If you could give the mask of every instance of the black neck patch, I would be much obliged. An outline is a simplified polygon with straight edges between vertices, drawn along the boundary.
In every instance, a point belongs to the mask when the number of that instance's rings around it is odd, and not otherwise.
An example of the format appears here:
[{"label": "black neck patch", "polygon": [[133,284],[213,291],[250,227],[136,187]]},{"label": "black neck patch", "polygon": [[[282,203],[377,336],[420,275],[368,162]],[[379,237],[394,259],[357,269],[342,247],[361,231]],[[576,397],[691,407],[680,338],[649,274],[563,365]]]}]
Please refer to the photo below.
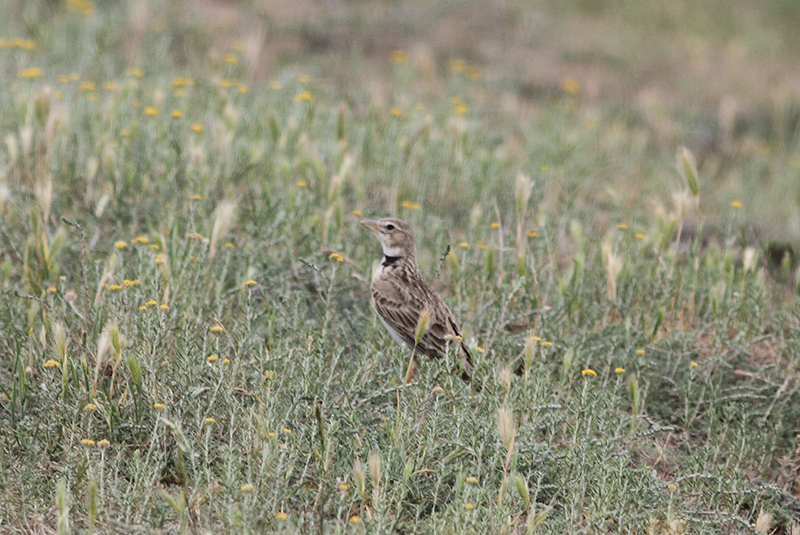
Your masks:
[{"label": "black neck patch", "polygon": [[401,258],[402,257],[396,256],[384,256],[383,260],[381,264],[384,266],[391,266],[398,262]]}]

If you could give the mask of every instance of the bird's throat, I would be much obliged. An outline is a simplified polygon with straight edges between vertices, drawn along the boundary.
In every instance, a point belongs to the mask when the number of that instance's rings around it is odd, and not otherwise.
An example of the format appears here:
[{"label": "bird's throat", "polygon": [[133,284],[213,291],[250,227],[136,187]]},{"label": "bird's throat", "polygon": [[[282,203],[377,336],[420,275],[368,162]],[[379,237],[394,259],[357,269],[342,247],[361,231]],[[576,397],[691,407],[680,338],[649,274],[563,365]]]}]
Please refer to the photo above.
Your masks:
[{"label": "bird's throat", "polygon": [[382,266],[392,266],[398,262],[401,258],[400,256],[391,256],[385,255],[381,263]]}]

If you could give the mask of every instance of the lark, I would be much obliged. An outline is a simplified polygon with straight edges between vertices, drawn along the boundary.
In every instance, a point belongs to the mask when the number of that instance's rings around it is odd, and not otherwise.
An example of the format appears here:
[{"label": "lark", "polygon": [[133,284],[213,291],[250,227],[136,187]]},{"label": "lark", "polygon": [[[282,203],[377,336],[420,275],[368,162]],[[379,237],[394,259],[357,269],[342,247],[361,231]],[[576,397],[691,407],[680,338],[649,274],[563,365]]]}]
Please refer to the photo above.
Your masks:
[{"label": "lark", "polygon": [[[366,219],[360,223],[374,233],[381,244],[384,257],[372,276],[371,289],[372,303],[383,325],[396,342],[409,348],[412,352],[412,364],[414,354],[421,354],[434,359],[443,357],[448,347],[458,347],[463,381],[469,382],[472,369],[472,359],[459,328],[451,312],[434,289],[424,278],[417,266],[416,251],[412,229],[406,222],[393,218],[384,218],[376,221]],[[420,333],[420,328],[425,331],[419,340],[415,340]]]}]

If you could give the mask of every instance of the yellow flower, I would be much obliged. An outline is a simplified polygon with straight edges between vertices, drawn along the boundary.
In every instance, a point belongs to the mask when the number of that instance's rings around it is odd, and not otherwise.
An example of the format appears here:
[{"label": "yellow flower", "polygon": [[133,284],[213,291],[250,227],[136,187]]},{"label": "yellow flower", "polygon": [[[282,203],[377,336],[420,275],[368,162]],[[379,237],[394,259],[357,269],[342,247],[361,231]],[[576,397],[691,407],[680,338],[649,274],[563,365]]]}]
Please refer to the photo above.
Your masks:
[{"label": "yellow flower", "polygon": [[132,67],[127,70],[126,73],[128,76],[132,76],[141,78],[143,75],[143,70],[137,67]]},{"label": "yellow flower", "polygon": [[406,51],[398,49],[391,52],[391,61],[398,64],[403,63],[407,61],[407,57],[408,55]]},{"label": "yellow flower", "polygon": [[229,242],[226,242],[225,245],[226,248],[233,248],[235,247],[233,243]]},{"label": "yellow flower", "polygon": [[699,364],[695,361],[691,361],[691,366],[693,367],[697,367],[698,365]]},{"label": "yellow flower", "polygon": [[277,373],[273,370],[267,370],[264,374],[264,376],[265,380],[272,381],[276,379],[277,377]]},{"label": "yellow flower", "polygon": [[297,102],[310,101],[314,98],[313,97],[312,93],[308,91],[303,91],[295,96],[294,99]]},{"label": "yellow flower", "polygon": [[616,369],[615,367],[615,373],[620,374],[624,373],[625,371],[625,369],[621,367],[617,367]]},{"label": "yellow flower", "polygon": [[499,226],[499,222],[494,221],[496,222],[492,222],[490,226],[493,229],[498,229],[500,225]]},{"label": "yellow flower", "polygon": [[128,246],[127,242],[123,241],[118,241],[114,243],[114,247],[119,250],[121,250],[127,247]]},{"label": "yellow flower", "polygon": [[231,80],[232,79],[223,79],[219,82],[224,88],[228,88],[233,87],[239,84],[239,81],[235,79]]},{"label": "yellow flower", "polygon": [[144,112],[144,114],[150,116],[154,116],[158,114],[158,108],[150,106],[151,107],[145,107]]},{"label": "yellow flower", "polygon": [[207,417],[204,419],[205,423],[207,423],[211,424],[215,423],[215,419],[212,417]]},{"label": "yellow flower", "polygon": [[35,67],[31,67],[23,69],[18,72],[18,77],[25,79],[32,79],[41,76],[43,72],[41,68]]},{"label": "yellow flower", "polygon": [[95,441],[87,438],[88,439],[82,439],[80,443],[86,446],[93,446],[95,445]]},{"label": "yellow flower", "polygon": [[207,356],[207,360],[210,362],[213,362],[217,360],[218,360],[218,356],[215,354],[213,354],[208,357]]},{"label": "yellow flower", "polygon": [[472,477],[467,477],[465,480],[466,483],[473,484],[477,484],[478,482],[478,481],[477,477],[476,477],[470,476]]},{"label": "yellow flower", "polygon": [[547,164],[542,164],[540,167],[540,168],[542,171],[546,171],[548,168]]},{"label": "yellow flower", "polygon": [[161,247],[157,244],[151,244],[149,247],[150,249],[155,250],[159,250],[160,248]]},{"label": "yellow flower", "polygon": [[477,352],[481,352],[481,353],[485,351],[484,347],[478,346],[475,348]]},{"label": "yellow flower", "polygon": [[464,508],[468,510],[473,510],[474,508],[474,504],[470,503],[472,502],[468,502],[464,504]]},{"label": "yellow flower", "polygon": [[202,133],[203,131],[203,125],[199,124],[199,123],[192,124],[191,129],[191,130],[198,133]]},{"label": "yellow flower", "polygon": [[225,54],[224,59],[225,62],[229,64],[234,65],[238,63],[238,59],[235,54],[227,53],[229,54]]},{"label": "yellow flower", "polygon": [[250,287],[254,286],[258,284],[257,281],[251,279],[251,280],[246,281],[243,286]]},{"label": "yellow flower", "polygon": [[398,117],[402,115],[402,111],[400,108],[396,107],[395,107],[390,110],[391,115]]},{"label": "yellow flower", "polygon": [[585,376],[597,376],[596,372],[594,370],[590,369],[585,369],[580,373]]},{"label": "yellow flower", "polygon": [[461,242],[460,244],[459,242],[459,247],[464,248],[470,248],[469,243],[465,242]]},{"label": "yellow flower", "polygon": [[156,264],[164,264],[166,260],[166,255],[162,254],[160,254],[155,257],[154,262]]},{"label": "yellow flower", "polygon": [[249,90],[248,86],[241,84],[240,84],[238,88],[239,92],[245,94],[249,92]]},{"label": "yellow flower", "polygon": [[194,194],[191,196],[191,200],[202,200],[202,196],[198,194]]},{"label": "yellow flower", "polygon": [[331,253],[328,258],[332,260],[334,260],[338,262],[343,262],[344,259],[343,258],[340,254],[336,253]]},{"label": "yellow flower", "polygon": [[113,82],[107,82],[103,84],[103,88],[106,90],[113,91],[120,89],[120,87],[117,83]]},{"label": "yellow flower", "polygon": [[157,402],[153,404],[153,407],[156,409],[163,409],[165,408],[164,404],[160,403],[161,402]]},{"label": "yellow flower", "polygon": [[536,342],[541,342],[542,339],[540,337],[536,336],[532,336],[532,340]]},{"label": "yellow flower", "polygon": [[284,521],[288,519],[288,514],[282,511],[280,512],[275,513],[275,518],[278,520]]},{"label": "yellow flower", "polygon": [[122,129],[121,131],[120,129],[119,135],[122,137],[128,137],[129,135],[129,131],[126,129]]},{"label": "yellow flower", "polygon": [[734,208],[736,208],[737,209],[742,207],[742,203],[740,201],[736,200],[732,201],[731,201],[730,205]]},{"label": "yellow flower", "polygon": [[176,118],[180,118],[184,115],[183,114],[180,110],[173,110],[171,113],[171,117]]},{"label": "yellow flower", "polygon": [[460,115],[466,114],[469,110],[469,107],[465,105],[460,105],[455,108],[455,112]]},{"label": "yellow flower", "polygon": [[230,359],[226,358],[225,357],[222,361],[223,364],[228,364],[230,361]]},{"label": "yellow flower", "polygon": [[296,182],[297,187],[304,188],[308,187],[308,183],[304,180],[300,180]]},{"label": "yellow flower", "polygon": [[357,515],[353,515],[349,517],[349,522],[355,524],[360,523],[361,521],[361,517]]},{"label": "yellow flower", "polygon": [[341,482],[337,485],[340,490],[346,490],[349,488],[347,484],[343,482]]},{"label": "yellow flower", "polygon": [[677,487],[673,482],[666,487],[670,490],[677,490]]},{"label": "yellow flower", "polygon": [[247,492],[245,493],[253,492],[254,488],[253,485],[249,484],[245,484],[240,487],[241,492]]},{"label": "yellow flower", "polygon": [[159,304],[155,301],[155,300],[151,300],[146,303],[149,306],[155,306]]},{"label": "yellow flower", "polygon": [[117,284],[113,284],[107,287],[111,291],[117,291],[122,289],[122,286]]},{"label": "yellow flower", "polygon": [[401,204],[402,207],[414,210],[416,210],[420,209],[420,204],[415,202],[407,201],[403,201]]},{"label": "yellow flower", "polygon": [[44,368],[60,367],[60,363],[57,361],[52,359],[48,359],[44,364]]},{"label": "yellow flower", "polygon": [[90,81],[83,81],[79,86],[79,91],[84,92],[89,91],[93,91],[97,88],[96,87],[94,83]]},{"label": "yellow flower", "polygon": [[169,309],[169,305],[165,304],[167,303],[162,303],[160,306],[160,308],[164,310],[168,310]]},{"label": "yellow flower", "polygon": [[538,237],[538,233],[535,231],[529,231],[527,234],[528,237],[532,238],[536,238]]},{"label": "yellow flower", "polygon": [[309,80],[308,76],[304,75],[299,75],[298,77],[298,81],[302,83],[308,83]]},{"label": "yellow flower", "polygon": [[548,346],[546,347],[552,346],[552,342],[548,341],[542,341],[541,344],[543,346]]},{"label": "yellow flower", "polygon": [[141,311],[146,310],[147,307],[143,305],[137,308]]},{"label": "yellow flower", "polygon": [[625,223],[621,223],[617,225],[617,229],[624,230],[628,228],[628,225]]},{"label": "yellow flower", "polygon": [[571,95],[576,95],[580,93],[581,89],[580,83],[574,78],[567,77],[562,80],[560,85],[562,90],[567,93]]},{"label": "yellow flower", "polygon": [[221,325],[217,324],[210,327],[210,332],[215,333],[220,333],[224,331],[224,329]]},{"label": "yellow flower", "polygon": [[106,439],[101,439],[101,440],[97,442],[97,446],[100,447],[106,447],[110,445],[110,442]]},{"label": "yellow flower", "polygon": [[54,286],[52,286],[48,288],[48,292],[51,293],[55,293],[57,292],[57,288]]},{"label": "yellow flower", "polygon": [[150,240],[146,237],[142,236],[139,236],[135,238],[131,241],[134,243],[148,244]]},{"label": "yellow flower", "polygon": [[644,238],[644,234],[640,233],[636,233],[635,236],[635,238],[639,239],[643,239]]},{"label": "yellow flower", "polygon": [[92,403],[87,403],[84,408],[85,411],[92,411],[96,409],[96,405]]},{"label": "yellow flower", "polygon": [[644,355],[646,353],[644,349],[637,349],[636,352],[637,355]]},{"label": "yellow flower", "polygon": [[287,427],[284,427],[283,432],[287,434],[292,434],[292,430]]},{"label": "yellow flower", "polygon": [[481,75],[481,71],[479,67],[472,65],[468,65],[465,70],[465,73],[468,78],[474,80],[479,79]]}]

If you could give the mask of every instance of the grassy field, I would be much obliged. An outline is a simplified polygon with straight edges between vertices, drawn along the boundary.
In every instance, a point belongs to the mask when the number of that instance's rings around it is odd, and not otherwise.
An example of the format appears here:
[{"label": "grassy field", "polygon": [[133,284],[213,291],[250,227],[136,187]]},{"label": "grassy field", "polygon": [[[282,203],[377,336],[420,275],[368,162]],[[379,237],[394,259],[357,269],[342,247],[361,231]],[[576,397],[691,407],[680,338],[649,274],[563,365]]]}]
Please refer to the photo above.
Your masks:
[{"label": "grassy field", "polygon": [[[656,1],[427,2],[296,2],[11,0],[0,5],[0,409],[0,533],[800,533],[800,331],[795,250],[800,246],[800,10],[793,1]],[[449,361],[423,361],[412,382],[404,381],[409,354],[392,342],[369,305],[369,280],[381,249],[359,219],[397,215],[415,228],[420,266],[458,318],[476,362],[473,384],[463,384]]]}]

